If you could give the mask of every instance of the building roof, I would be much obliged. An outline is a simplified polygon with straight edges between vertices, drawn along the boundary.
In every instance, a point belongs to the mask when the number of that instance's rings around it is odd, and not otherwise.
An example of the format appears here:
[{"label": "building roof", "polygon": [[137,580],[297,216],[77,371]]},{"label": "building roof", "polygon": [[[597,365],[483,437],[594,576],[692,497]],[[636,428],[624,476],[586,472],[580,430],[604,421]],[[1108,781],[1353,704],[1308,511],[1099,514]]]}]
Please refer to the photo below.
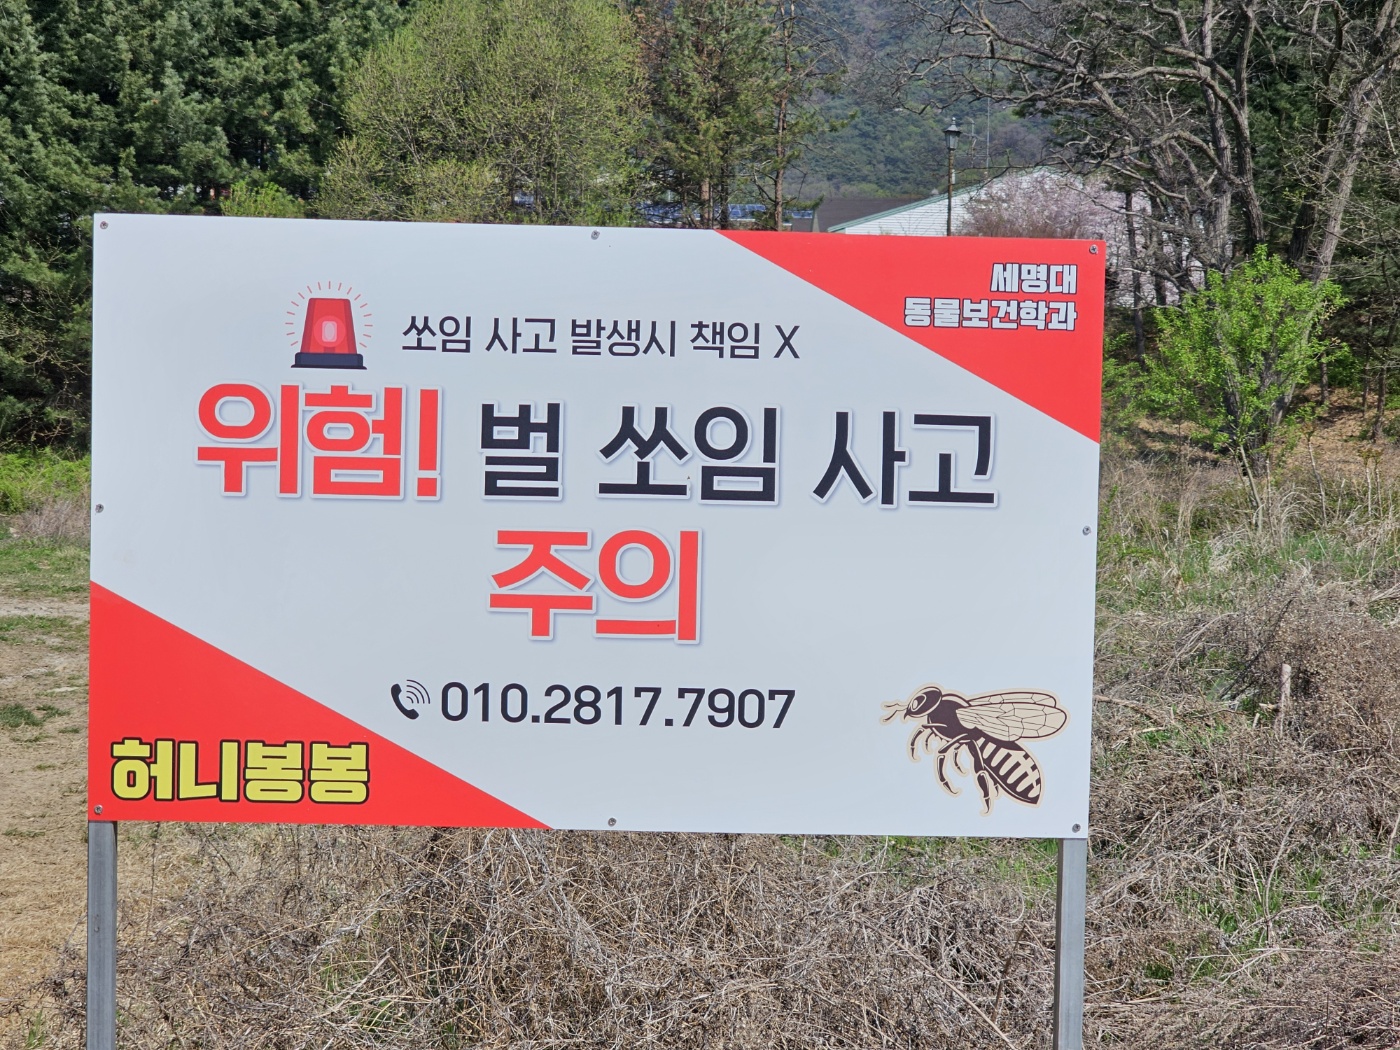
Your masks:
[{"label": "building roof", "polygon": [[[946,193],[927,198],[900,203],[883,211],[858,217],[823,228],[828,232],[851,233],[879,233],[940,236],[945,233],[950,199]],[[951,198],[954,226],[965,218],[967,202],[987,184],[974,184],[954,190]]]},{"label": "building roof", "polygon": [[816,210],[812,228],[813,232],[831,232],[837,227],[892,211],[899,210],[920,202],[918,198],[837,198],[823,201]]}]

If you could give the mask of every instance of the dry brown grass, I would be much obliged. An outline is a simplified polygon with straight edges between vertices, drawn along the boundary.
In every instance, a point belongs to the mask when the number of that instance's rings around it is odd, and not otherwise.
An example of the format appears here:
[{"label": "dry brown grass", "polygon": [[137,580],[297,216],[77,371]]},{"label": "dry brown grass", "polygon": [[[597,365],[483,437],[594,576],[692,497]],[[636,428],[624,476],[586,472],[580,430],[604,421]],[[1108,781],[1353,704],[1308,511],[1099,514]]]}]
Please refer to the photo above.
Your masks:
[{"label": "dry brown grass", "polygon": [[10,534],[16,538],[50,544],[65,544],[86,543],[90,533],[89,502],[86,497],[78,498],[59,495],[48,498],[9,518]]},{"label": "dry brown grass", "polygon": [[77,459],[50,452],[0,453],[0,517],[0,522],[11,537],[50,544],[85,543],[89,534],[89,461],[85,458]]},{"label": "dry brown grass", "polygon": [[[132,1045],[267,1046],[599,1046],[672,1047],[945,1046],[974,1033],[981,1044],[1019,1046],[1045,1033],[1051,962],[1049,901],[1026,902],[1020,883],[986,887],[982,865],[960,858],[933,867],[891,843],[726,836],[669,836],[305,829],[268,832],[254,849],[207,834],[201,861],[222,877],[195,882],[150,918],[127,916],[121,977]],[[54,986],[52,1002],[69,1003],[57,1027],[75,1032],[80,985],[74,972]]]},{"label": "dry brown grass", "polygon": [[[255,1047],[920,1048],[1047,1046],[1053,950],[1053,852],[1047,843],[359,829],[168,828],[159,845],[159,878],[124,897],[120,942],[124,1047]],[[1258,493],[1209,461],[1109,461],[1104,472],[1088,943],[1087,1041],[1092,1045],[1249,1050],[1333,1050],[1400,1046],[1400,680],[1400,491],[1387,460],[1347,469],[1297,456]],[[33,988],[23,1007],[32,1046],[77,1046],[81,1037],[81,954],[71,949],[59,973]],[[1279,714],[1280,667],[1293,667],[1291,704]]]},{"label": "dry brown grass", "polygon": [[[1098,970],[1117,975],[1120,1000],[1109,1012],[1158,1046],[1321,1047],[1400,1045],[1400,868],[1395,839],[1400,819],[1400,642],[1395,585],[1400,576],[1400,491],[1376,458],[1360,458],[1360,469],[1295,456],[1294,464],[1253,492],[1230,470],[1201,462],[1107,464],[1097,677],[1106,700],[1097,707],[1093,853],[1109,936],[1094,940]],[[1293,668],[1291,703],[1279,712],[1282,665]]]}]

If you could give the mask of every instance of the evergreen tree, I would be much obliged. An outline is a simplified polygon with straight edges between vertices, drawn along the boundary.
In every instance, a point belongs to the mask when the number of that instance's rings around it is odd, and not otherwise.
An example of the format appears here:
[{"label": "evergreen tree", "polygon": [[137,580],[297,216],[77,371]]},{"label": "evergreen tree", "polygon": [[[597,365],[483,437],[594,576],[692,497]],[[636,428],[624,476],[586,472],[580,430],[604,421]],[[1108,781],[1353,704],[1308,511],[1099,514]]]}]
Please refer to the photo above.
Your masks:
[{"label": "evergreen tree", "polygon": [[314,195],[317,178],[341,127],[340,80],[366,46],[403,18],[398,0],[329,0],[313,4],[281,0],[114,0],[87,5],[73,0],[0,0],[0,444],[85,441],[90,333],[90,215],[95,211],[213,211],[234,182],[275,186],[301,199]]},{"label": "evergreen tree", "polygon": [[689,226],[727,227],[732,203],[765,203],[769,225],[777,225],[792,200],[784,176],[802,155],[803,142],[824,125],[810,101],[819,86],[830,84],[831,74],[807,32],[796,0],[643,0],[636,6],[647,58],[651,98],[648,147],[652,181],[658,192],[678,209],[678,223]]},{"label": "evergreen tree", "polygon": [[806,21],[808,12],[802,0],[774,0],[772,11],[773,25],[771,44],[775,94],[767,107],[767,140],[751,171],[759,200],[765,205],[759,225],[781,231],[791,211],[812,206],[816,201],[798,199],[788,175],[805,156],[806,142],[845,123],[827,118],[813,100],[818,91],[828,92],[836,90],[840,78],[834,52],[812,33]]},{"label": "evergreen tree", "polygon": [[75,141],[72,98],[50,78],[51,57],[44,54],[38,30],[22,0],[0,0],[0,439],[51,440],[77,435],[85,428],[88,327],[86,304],[88,289],[85,267],[86,213],[100,194],[100,175]]}]

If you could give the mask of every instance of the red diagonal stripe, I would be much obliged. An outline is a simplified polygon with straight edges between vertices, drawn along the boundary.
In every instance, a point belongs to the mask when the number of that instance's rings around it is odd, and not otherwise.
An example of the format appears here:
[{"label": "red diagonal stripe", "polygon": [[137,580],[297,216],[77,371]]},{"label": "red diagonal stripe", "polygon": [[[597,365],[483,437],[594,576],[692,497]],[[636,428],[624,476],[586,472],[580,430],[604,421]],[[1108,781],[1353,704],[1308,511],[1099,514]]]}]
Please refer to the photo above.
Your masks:
[{"label": "red diagonal stripe", "polygon": [[[1103,242],[1037,239],[903,237],[727,231],[723,235],[1097,442],[1099,434],[1105,276]],[[1073,299],[1078,313],[1074,332],[1043,331],[1024,327],[1017,330],[914,328],[903,325],[905,296],[970,299],[1015,298]],[[1078,291],[1074,296],[1050,295],[1007,296],[990,292],[991,265],[1010,261],[1078,265]]]},{"label": "red diagonal stripe", "polygon": [[[544,827],[540,822],[215,647],[94,583],[91,587],[89,766],[89,818],[109,820],[164,820],[526,827]],[[315,803],[308,797],[293,803],[201,800],[122,800],[113,793],[111,746],[122,739],[193,741],[199,744],[200,782],[216,781],[220,741],[256,740],[278,745],[290,741],[368,744],[370,777],[368,800],[358,805]]]}]

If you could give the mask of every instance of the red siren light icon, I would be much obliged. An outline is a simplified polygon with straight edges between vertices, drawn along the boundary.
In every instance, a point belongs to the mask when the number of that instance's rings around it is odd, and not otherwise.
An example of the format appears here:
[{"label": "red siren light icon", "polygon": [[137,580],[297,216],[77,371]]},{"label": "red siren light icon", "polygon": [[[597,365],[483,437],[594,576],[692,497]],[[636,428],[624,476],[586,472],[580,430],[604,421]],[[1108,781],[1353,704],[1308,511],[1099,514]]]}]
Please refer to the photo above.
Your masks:
[{"label": "red siren light icon", "polygon": [[314,368],[364,369],[363,356],[357,351],[352,314],[352,304],[349,298],[312,297],[308,298],[300,350],[295,356],[293,368]]}]

